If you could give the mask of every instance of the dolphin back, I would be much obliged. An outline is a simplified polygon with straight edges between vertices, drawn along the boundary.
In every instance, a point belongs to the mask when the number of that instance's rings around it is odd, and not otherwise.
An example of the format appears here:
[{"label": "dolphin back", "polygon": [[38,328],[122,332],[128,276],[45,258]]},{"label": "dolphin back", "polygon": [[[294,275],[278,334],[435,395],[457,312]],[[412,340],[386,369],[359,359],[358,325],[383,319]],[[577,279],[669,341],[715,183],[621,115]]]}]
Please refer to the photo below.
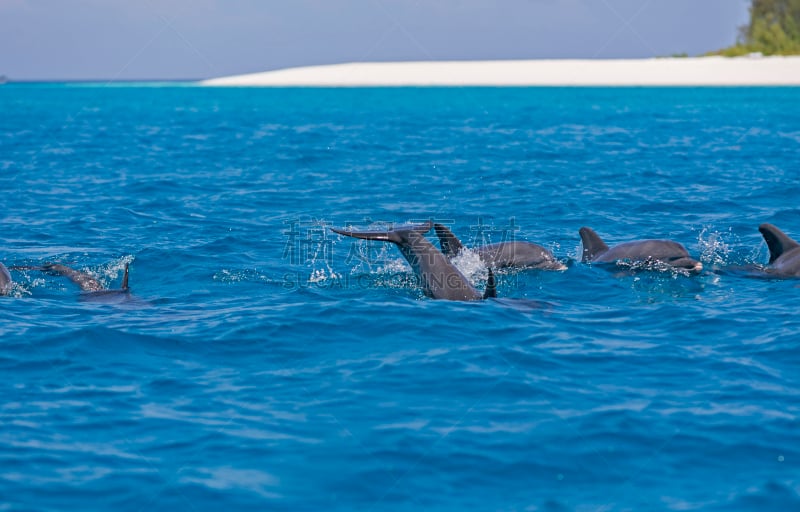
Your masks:
[{"label": "dolphin back", "polygon": [[[479,256],[482,261],[489,267],[499,268],[514,267],[522,267],[561,270],[566,269],[550,251],[540,245],[524,241],[506,241],[472,248],[471,251]],[[464,249],[462,242],[454,235],[450,229],[441,224],[435,223],[434,228],[440,243],[441,252],[449,258],[456,256]]]},{"label": "dolphin back", "polygon": [[7,268],[0,262],[0,296],[4,295],[8,295],[11,291],[12,285],[12,280],[9,272]]},{"label": "dolphin back", "polygon": [[471,249],[480,256],[481,260],[488,266],[499,268],[515,267],[520,268],[532,268],[550,270],[564,270],[566,267],[556,259],[552,252],[540,245],[524,241],[510,241],[487,245]]},{"label": "dolphin back", "polygon": [[598,255],[608,251],[608,247],[593,229],[586,227],[582,227],[579,231],[583,248],[582,259],[582,263],[590,262],[595,259]]},{"label": "dolphin back", "polygon": [[764,223],[759,226],[759,230],[766,242],[768,246],[770,254],[769,264],[773,263],[785,253],[793,249],[800,247],[798,243],[772,224]]},{"label": "dolphin back", "polygon": [[605,261],[614,261],[621,260],[638,261],[655,260],[668,262],[676,258],[685,258],[689,257],[688,252],[682,244],[669,240],[640,240],[620,244],[611,248],[605,253],[601,259]]}]

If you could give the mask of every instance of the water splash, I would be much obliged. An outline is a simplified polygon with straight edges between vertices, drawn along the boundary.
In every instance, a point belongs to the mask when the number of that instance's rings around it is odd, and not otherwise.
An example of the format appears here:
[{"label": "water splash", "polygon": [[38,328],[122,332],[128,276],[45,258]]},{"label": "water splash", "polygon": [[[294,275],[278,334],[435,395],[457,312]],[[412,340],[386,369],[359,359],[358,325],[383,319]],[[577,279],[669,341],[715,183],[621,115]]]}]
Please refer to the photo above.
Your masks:
[{"label": "water splash", "polygon": [[387,274],[408,273],[411,269],[409,264],[403,259],[394,259],[389,261],[388,261],[382,266],[378,268],[372,273],[377,274]]},{"label": "water splash", "polygon": [[32,289],[35,287],[33,284],[29,284],[21,283],[17,281],[13,281],[10,290],[8,294],[10,297],[17,298],[29,297],[33,295]]},{"label": "water splash", "polygon": [[126,265],[131,265],[135,259],[135,255],[124,255],[101,266],[94,270],[90,270],[89,273],[101,280],[107,288],[111,284],[122,278]]},{"label": "water splash", "polygon": [[724,240],[734,238],[733,231],[729,228],[727,232],[723,234],[722,232],[714,230],[710,227],[706,225],[701,231],[698,236],[698,244],[701,251],[700,256],[700,260],[705,263],[709,263],[716,266],[725,265],[730,262],[732,251],[730,244]]},{"label": "water splash", "polygon": [[329,267],[327,269],[317,270],[312,271],[312,272],[308,279],[308,283],[317,283],[324,282],[328,280],[341,280],[342,276],[334,271]]},{"label": "water splash", "polygon": [[473,284],[477,281],[485,281],[488,277],[488,269],[477,253],[466,247],[455,257],[451,261]]},{"label": "water splash", "polygon": [[255,282],[269,282],[269,277],[255,269],[240,269],[238,270],[222,269],[214,274],[212,278],[216,281],[224,283]]}]

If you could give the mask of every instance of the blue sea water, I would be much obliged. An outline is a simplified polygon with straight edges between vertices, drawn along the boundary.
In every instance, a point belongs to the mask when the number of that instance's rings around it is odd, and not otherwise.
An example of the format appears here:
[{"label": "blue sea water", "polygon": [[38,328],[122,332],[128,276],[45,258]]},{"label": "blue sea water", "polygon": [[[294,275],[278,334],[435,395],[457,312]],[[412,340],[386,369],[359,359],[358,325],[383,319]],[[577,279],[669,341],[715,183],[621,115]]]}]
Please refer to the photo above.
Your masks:
[{"label": "blue sea water", "polygon": [[[756,227],[770,221],[800,239],[800,88],[504,88],[262,89],[11,84],[0,87],[0,169],[2,253],[6,266],[58,262],[91,272],[110,288],[118,287],[125,263],[130,263],[132,296],[112,303],[90,300],[66,279],[32,270],[14,271],[14,291],[0,302],[0,510],[521,510],[556,511],[677,510],[800,510],[800,282],[764,279],[725,270],[732,266],[767,263],[768,253]],[[564,272],[525,271],[500,273],[499,300],[468,304],[423,298],[397,248],[332,235],[327,227],[427,220],[444,221],[469,244],[513,238],[544,244],[569,266]],[[670,238],[681,243],[706,266],[702,275],[616,271],[580,264],[579,227],[591,226],[611,244],[645,238]],[[487,270],[466,257],[458,263],[482,290]]]}]

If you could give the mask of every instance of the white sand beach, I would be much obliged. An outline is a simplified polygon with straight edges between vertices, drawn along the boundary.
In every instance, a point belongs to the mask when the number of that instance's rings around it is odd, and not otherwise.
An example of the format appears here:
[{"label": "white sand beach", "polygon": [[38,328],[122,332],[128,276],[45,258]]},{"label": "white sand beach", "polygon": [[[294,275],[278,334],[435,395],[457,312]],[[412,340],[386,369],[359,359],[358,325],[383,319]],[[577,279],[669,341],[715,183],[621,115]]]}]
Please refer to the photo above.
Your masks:
[{"label": "white sand beach", "polygon": [[519,60],[497,61],[453,61],[352,63],[294,68],[204,80],[200,84],[210,86],[321,86],[347,87],[370,86],[713,86],[800,85],[800,56],[782,57],[765,57],[755,56],[735,58],[714,57],[599,60]]}]

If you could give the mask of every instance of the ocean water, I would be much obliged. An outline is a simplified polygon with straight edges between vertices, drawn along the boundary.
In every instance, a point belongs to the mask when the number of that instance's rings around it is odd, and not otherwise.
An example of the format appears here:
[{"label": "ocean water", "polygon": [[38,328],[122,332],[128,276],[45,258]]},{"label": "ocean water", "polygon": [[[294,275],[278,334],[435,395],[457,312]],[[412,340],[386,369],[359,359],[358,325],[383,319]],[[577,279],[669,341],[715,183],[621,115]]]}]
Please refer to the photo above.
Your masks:
[{"label": "ocean water", "polygon": [[[0,87],[1,262],[29,267],[55,261],[91,272],[110,288],[119,287],[125,263],[130,265],[131,297],[93,301],[66,279],[32,270],[14,271],[13,295],[0,300],[0,510],[501,510],[505,511],[800,510],[800,281],[758,279],[728,269],[769,260],[757,225],[770,221],[800,240],[800,88],[505,88],[267,89],[11,84]],[[568,267],[564,272],[499,272],[499,300],[460,304],[424,298],[396,247],[335,236],[327,227],[427,220],[446,222],[469,246],[514,237],[551,248]],[[646,238],[676,239],[706,266],[701,276],[605,269],[580,263],[579,227],[591,226],[610,244]],[[486,269],[469,256],[457,262],[481,290]]]}]

